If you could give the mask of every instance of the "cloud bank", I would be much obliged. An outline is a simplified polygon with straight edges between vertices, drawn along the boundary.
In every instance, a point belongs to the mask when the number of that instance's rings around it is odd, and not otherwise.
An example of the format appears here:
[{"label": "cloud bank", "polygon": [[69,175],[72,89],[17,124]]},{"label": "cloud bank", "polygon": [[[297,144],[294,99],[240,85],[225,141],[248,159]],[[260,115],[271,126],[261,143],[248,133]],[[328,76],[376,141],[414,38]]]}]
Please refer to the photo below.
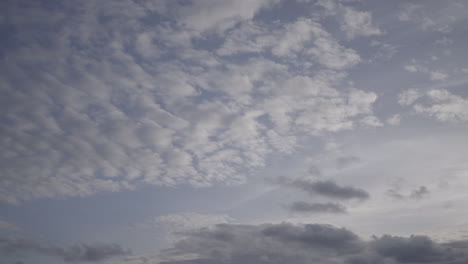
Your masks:
[{"label": "cloud bank", "polygon": [[298,264],[311,262],[328,264],[343,263],[351,264],[370,263],[394,264],[405,263],[412,263],[459,264],[468,262],[468,243],[461,241],[446,243],[438,243],[426,236],[418,236],[404,237],[385,235],[368,240],[364,240],[354,233],[344,228],[318,224],[297,225],[286,223],[280,224],[248,225],[236,225],[222,224],[210,229],[204,229],[186,233],[186,238],[176,243],[174,247],[164,250],[161,257],[167,259],[159,263],[170,264],[214,263],[237,264],[270,263],[268,264],[291,263]]}]

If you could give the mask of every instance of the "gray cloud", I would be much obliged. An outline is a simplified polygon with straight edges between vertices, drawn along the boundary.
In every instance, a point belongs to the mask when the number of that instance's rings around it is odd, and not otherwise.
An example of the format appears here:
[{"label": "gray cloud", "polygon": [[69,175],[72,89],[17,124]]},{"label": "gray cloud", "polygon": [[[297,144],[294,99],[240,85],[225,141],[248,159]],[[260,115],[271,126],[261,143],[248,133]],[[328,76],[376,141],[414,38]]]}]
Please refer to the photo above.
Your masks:
[{"label": "gray cloud", "polygon": [[290,211],[294,212],[303,213],[346,213],[346,209],[347,208],[342,205],[341,204],[328,202],[329,203],[311,203],[302,201],[298,201],[293,203],[288,207]]},{"label": "gray cloud", "polygon": [[418,188],[413,190],[408,194],[406,195],[401,193],[399,190],[395,189],[389,189],[386,194],[391,197],[398,200],[410,199],[417,200],[421,199],[428,195],[430,193],[429,189],[425,186],[421,186]]},{"label": "gray cloud", "polygon": [[413,199],[420,199],[429,194],[429,190],[424,186],[421,186],[417,189],[412,191],[409,197]]},{"label": "gray cloud", "polygon": [[398,237],[387,235],[385,235],[380,238],[375,240],[371,244],[379,254],[385,257],[391,257],[402,263],[426,263],[431,262],[444,263],[444,261],[455,260],[454,252],[450,252],[446,246],[438,244],[430,239],[429,237],[423,236],[412,236],[408,238]]},{"label": "gray cloud", "polygon": [[350,186],[340,186],[331,180],[321,181],[310,181],[303,179],[288,179],[284,177],[279,177],[281,178],[274,179],[273,182],[281,184],[303,190],[311,195],[321,195],[329,198],[345,200],[354,199],[367,199],[371,196],[365,190],[358,188]]},{"label": "gray cloud", "polygon": [[61,258],[63,261],[72,263],[77,262],[95,262],[105,260],[113,257],[129,255],[131,251],[123,248],[117,244],[105,244],[101,243],[89,245],[90,244],[80,244],[69,247],[62,247],[43,245],[34,240],[26,238],[0,238],[0,249],[4,254],[9,255],[19,253],[30,253],[56,257]]},{"label": "gray cloud", "polygon": [[352,165],[353,164],[358,163],[362,160],[358,157],[354,156],[344,156],[342,157],[338,157],[336,160],[336,165],[338,169],[342,169]]},{"label": "gray cloud", "polygon": [[182,263],[188,264],[203,263],[245,264],[266,263],[270,264],[289,263],[300,264],[311,263],[320,263],[329,264],[336,263],[363,264],[380,263],[384,264],[410,263],[414,264],[419,263],[450,264],[468,262],[468,246],[466,241],[459,241],[451,243],[438,243],[425,236],[412,236],[408,238],[385,235],[369,241],[364,240],[349,230],[328,225],[315,224],[297,225],[286,223],[280,224],[248,225],[236,225],[222,224],[210,229],[203,229],[185,234],[186,238],[178,242],[173,247],[163,251],[161,256],[167,260],[159,263],[169,264]]}]

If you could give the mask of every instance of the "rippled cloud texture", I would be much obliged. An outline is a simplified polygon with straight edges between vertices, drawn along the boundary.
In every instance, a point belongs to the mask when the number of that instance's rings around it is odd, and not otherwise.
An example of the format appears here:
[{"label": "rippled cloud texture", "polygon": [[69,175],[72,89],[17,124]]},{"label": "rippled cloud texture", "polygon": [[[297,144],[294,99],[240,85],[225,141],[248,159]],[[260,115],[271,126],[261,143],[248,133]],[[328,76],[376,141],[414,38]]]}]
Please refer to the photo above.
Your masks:
[{"label": "rippled cloud texture", "polygon": [[468,187],[467,142],[468,104],[467,2],[460,0],[451,1],[283,0],[131,0],[33,1],[1,1],[0,7],[0,252],[12,263],[76,263],[80,262],[119,263],[340,263],[355,264],[438,263],[467,263],[467,226]]}]

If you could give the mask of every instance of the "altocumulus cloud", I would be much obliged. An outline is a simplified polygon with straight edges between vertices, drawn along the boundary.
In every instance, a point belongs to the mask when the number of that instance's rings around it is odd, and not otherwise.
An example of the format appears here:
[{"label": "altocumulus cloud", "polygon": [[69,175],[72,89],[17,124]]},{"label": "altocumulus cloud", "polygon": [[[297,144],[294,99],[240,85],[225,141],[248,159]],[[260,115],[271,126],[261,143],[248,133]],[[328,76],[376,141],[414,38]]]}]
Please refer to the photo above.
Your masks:
[{"label": "altocumulus cloud", "polygon": [[[279,26],[266,19],[253,19],[260,11],[276,5],[277,1],[254,0],[235,5],[230,1],[192,1],[182,5],[176,1],[102,1],[64,2],[52,9],[44,2],[9,1],[2,57],[0,62],[1,78],[0,168],[0,199],[12,203],[45,197],[86,196],[98,192],[131,189],[147,184],[172,186],[178,184],[201,186],[244,183],[251,173],[265,165],[271,152],[288,154],[296,151],[298,141],[304,138],[366,126],[365,120],[376,120],[372,107],[377,98],[375,93],[353,88],[341,89],[348,70],[362,61],[356,50],[344,46],[313,17],[298,17]],[[372,24],[370,14],[349,10],[343,12],[342,28],[349,31],[349,37],[366,36],[380,33]],[[328,191],[321,192],[343,198],[351,197],[365,198],[365,193],[352,189],[340,189],[329,183],[321,183]],[[219,45],[203,45],[213,39],[219,39]]]},{"label": "altocumulus cloud", "polygon": [[283,223],[281,224],[247,225],[238,225],[222,224],[212,228],[207,228],[185,233],[186,238],[178,242],[173,247],[163,251],[161,257],[166,260],[160,263],[168,264],[183,263],[187,264],[202,263],[251,264],[266,263],[270,264],[291,263],[297,264],[308,263],[316,263],[333,264],[338,263],[361,264],[379,263],[384,264],[413,263],[460,264],[468,262],[468,244],[465,240],[448,243],[438,243],[425,236],[402,237],[386,235],[368,240],[364,240],[350,230],[327,225],[316,224],[298,225]]}]

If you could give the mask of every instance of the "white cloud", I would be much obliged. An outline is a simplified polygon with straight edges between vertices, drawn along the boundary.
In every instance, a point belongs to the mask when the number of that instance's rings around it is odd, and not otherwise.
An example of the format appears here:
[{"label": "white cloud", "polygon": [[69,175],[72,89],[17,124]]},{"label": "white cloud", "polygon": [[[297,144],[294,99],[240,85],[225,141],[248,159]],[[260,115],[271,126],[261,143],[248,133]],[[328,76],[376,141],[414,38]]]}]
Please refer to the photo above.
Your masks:
[{"label": "white cloud", "polygon": [[346,34],[348,38],[352,39],[358,36],[366,36],[379,35],[383,33],[380,29],[373,25],[371,12],[358,11],[348,7],[343,8],[343,23],[341,24],[341,28]]},{"label": "white cloud", "polygon": [[386,120],[386,123],[390,125],[395,126],[399,125],[401,121],[401,116],[400,114],[396,114],[390,117]]},{"label": "white cloud", "polygon": [[[448,74],[439,70],[433,70],[429,69],[429,68],[415,62],[417,61],[413,60],[411,64],[406,64],[404,67],[405,70],[409,72],[415,73],[419,72],[425,74],[429,76],[430,80],[435,81],[441,81],[446,80],[449,76]],[[437,57],[433,57],[430,59],[437,60]]]},{"label": "white cloud", "polygon": [[431,80],[435,80],[439,81],[447,79],[448,75],[445,73],[438,71],[434,71],[430,72],[430,78]]},{"label": "white cloud", "polygon": [[361,123],[367,126],[372,127],[380,127],[384,125],[382,123],[377,117],[373,116],[367,116],[362,119],[361,118]]},{"label": "white cloud", "polygon": [[461,97],[462,96],[455,95],[446,90],[431,90],[427,92],[426,97],[432,101],[427,105],[418,104],[414,105],[416,112],[422,114],[434,117],[441,121],[445,121],[460,122],[468,121],[468,100]]},{"label": "white cloud", "polygon": [[410,105],[414,103],[415,101],[421,97],[422,97],[422,95],[420,91],[416,89],[408,89],[399,94],[398,103],[401,105]]},{"label": "white cloud", "polygon": [[271,52],[274,56],[281,57],[292,57],[298,60],[316,60],[319,64],[332,69],[343,69],[351,67],[360,62],[360,56],[352,49],[343,47],[326,31],[322,27],[319,23],[310,19],[298,19],[297,21],[287,24],[276,30],[271,31],[266,25],[247,23],[232,32],[223,45],[217,52],[221,55],[232,55],[240,53],[254,53]]}]

